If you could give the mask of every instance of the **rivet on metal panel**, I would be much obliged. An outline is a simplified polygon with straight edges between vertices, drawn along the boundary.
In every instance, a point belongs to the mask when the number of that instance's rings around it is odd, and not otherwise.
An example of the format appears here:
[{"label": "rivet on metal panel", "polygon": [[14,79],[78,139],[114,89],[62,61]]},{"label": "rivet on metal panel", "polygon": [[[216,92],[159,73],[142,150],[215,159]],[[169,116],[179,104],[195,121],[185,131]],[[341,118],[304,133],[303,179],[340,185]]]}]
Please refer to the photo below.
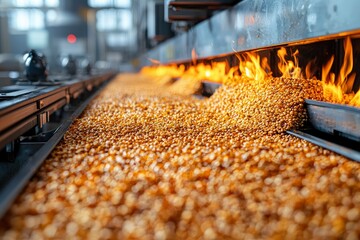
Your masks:
[{"label": "rivet on metal panel", "polygon": [[87,88],[88,91],[91,91],[93,87],[93,85],[92,84],[88,84],[86,88]]},{"label": "rivet on metal panel", "polygon": [[45,102],[42,100],[40,100],[39,104],[39,108],[41,108],[45,106]]}]

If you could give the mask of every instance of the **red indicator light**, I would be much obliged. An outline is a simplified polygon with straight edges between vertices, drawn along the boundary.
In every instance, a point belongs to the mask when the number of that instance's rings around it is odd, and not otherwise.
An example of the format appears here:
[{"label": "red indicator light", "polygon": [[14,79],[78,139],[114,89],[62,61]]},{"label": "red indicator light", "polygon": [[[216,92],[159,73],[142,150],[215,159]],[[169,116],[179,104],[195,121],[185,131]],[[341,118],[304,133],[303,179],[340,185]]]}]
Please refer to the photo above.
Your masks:
[{"label": "red indicator light", "polygon": [[73,44],[77,41],[77,37],[73,34],[69,34],[67,37],[67,41],[71,44]]}]

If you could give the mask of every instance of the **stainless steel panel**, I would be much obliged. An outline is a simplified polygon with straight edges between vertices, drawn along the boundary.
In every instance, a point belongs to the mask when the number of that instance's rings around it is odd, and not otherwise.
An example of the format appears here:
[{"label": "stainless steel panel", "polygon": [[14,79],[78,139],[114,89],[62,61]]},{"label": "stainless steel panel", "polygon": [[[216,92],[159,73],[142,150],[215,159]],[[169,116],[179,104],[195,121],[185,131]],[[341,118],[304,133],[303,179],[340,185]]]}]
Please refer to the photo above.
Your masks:
[{"label": "stainless steel panel", "polygon": [[288,44],[318,40],[331,36],[333,37],[340,36],[353,32],[360,31],[360,14],[357,13],[360,8],[360,1],[356,0],[305,0],[301,1],[297,0],[245,0],[229,9],[224,11],[197,25],[186,33],[169,40],[160,45],[140,58],[142,65],[148,65],[152,63],[147,58],[156,59],[163,63],[189,61],[191,58],[191,52],[194,48],[199,58],[204,58],[237,52],[274,46]]},{"label": "stainless steel panel", "polygon": [[356,141],[360,141],[360,108],[347,106],[345,105],[334,104],[323,102],[310,100],[306,100],[307,109],[311,124],[317,129],[321,131],[335,135],[343,136]]}]

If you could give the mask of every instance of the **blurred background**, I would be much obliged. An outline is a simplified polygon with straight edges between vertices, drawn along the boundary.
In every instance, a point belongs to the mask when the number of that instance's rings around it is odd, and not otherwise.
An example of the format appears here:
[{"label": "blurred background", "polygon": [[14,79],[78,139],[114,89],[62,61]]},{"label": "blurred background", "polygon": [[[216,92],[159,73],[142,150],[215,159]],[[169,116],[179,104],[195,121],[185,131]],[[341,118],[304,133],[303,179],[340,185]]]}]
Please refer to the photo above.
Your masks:
[{"label": "blurred background", "polygon": [[120,71],[131,71],[138,66],[137,57],[158,44],[174,35],[171,24],[164,21],[164,0],[159,0],[53,0],[0,0],[0,71],[21,71],[22,65],[22,56],[32,48],[45,55],[47,60],[49,69],[53,73],[61,71],[61,60],[71,54],[78,62],[85,59],[98,68],[110,68]]}]

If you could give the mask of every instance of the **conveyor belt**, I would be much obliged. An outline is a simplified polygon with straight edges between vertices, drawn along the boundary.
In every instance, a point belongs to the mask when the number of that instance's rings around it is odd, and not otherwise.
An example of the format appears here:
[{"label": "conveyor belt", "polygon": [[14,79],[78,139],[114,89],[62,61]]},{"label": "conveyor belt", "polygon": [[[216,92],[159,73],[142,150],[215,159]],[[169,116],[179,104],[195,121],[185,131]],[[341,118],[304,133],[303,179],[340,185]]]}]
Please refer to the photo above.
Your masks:
[{"label": "conveyor belt", "polygon": [[[0,235],[18,237],[34,234],[47,238],[117,238],[124,239],[137,238],[192,239],[196,238],[219,239],[237,239],[242,236],[246,239],[297,238],[345,238],[360,234],[359,192],[358,176],[360,165],[337,154],[285,133],[283,129],[301,120],[293,111],[294,101],[301,104],[302,89],[288,88],[295,82],[290,79],[273,79],[287,84],[263,85],[261,89],[251,85],[222,88],[209,98],[197,99],[191,96],[170,94],[168,85],[158,85],[148,79],[138,75],[119,75],[99,95],[69,129],[64,140],[60,142],[40,168],[0,222]],[[273,108],[280,102],[284,109]],[[297,111],[303,113],[305,108],[299,107]],[[333,231],[339,218],[339,228]],[[262,97],[261,101],[250,96]],[[283,120],[286,124],[279,124],[279,120]],[[253,94],[247,96],[249,89]],[[290,97],[293,101],[285,103]],[[289,118],[292,112],[295,118]]]},{"label": "conveyor belt", "polygon": [[[59,88],[57,92],[74,94],[85,91],[85,88],[93,91],[86,94],[79,99],[70,103],[61,113],[61,119],[45,123],[41,132],[33,136],[20,137],[17,141],[9,144],[14,148],[10,153],[2,152],[2,162],[0,162],[0,217],[4,214],[10,205],[48,155],[61,139],[73,121],[78,117],[88,104],[100,91],[103,88],[105,81],[109,79],[111,75],[105,75],[102,77],[89,79],[94,81],[87,82],[79,81],[67,82],[65,86],[55,87],[55,89]],[[2,132],[0,136],[3,142],[18,137],[23,133],[39,124],[38,117],[42,115],[36,107],[37,100],[45,98],[40,96],[28,99],[23,98],[27,105],[35,104],[34,112],[24,112],[30,116],[21,120],[14,126],[9,128],[6,132]],[[67,103],[60,95],[60,99],[46,106],[46,101],[43,102],[43,111],[50,115],[55,111],[59,109]],[[55,94],[48,94],[50,98],[58,97]],[[13,123],[16,120],[6,121],[2,118],[7,123]],[[15,99],[20,105],[24,102]],[[19,112],[22,108],[14,108]],[[15,104],[9,107],[13,109]],[[5,104],[2,104],[5,110]],[[77,94],[76,98],[80,97]]]}]

